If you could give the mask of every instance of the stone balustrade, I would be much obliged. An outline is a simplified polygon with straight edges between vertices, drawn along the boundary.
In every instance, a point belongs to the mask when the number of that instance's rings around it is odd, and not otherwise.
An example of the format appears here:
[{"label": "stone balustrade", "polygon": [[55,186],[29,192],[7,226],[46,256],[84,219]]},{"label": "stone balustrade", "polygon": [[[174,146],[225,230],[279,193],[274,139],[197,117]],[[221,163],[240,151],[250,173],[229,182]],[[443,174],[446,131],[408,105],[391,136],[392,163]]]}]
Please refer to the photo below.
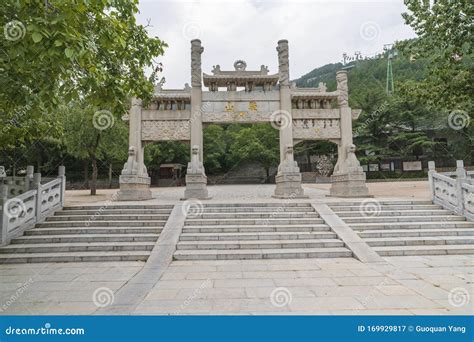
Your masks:
[{"label": "stone balustrade", "polygon": [[14,238],[22,235],[25,230],[33,227],[36,223],[40,222],[57,210],[61,209],[64,205],[66,180],[64,166],[60,166],[58,172],[58,178],[41,185],[41,173],[33,173],[32,167],[28,167],[27,174],[22,180],[18,177],[2,177],[0,180],[0,211],[1,215],[0,226],[0,245],[7,245]]},{"label": "stone balustrade", "polygon": [[463,161],[458,160],[456,171],[445,174],[437,173],[435,167],[435,163],[432,161],[429,162],[429,171],[428,175],[430,188],[432,199],[434,203],[442,206],[447,209],[464,216],[469,220],[474,221],[474,178],[470,178],[470,174],[465,171]]}]

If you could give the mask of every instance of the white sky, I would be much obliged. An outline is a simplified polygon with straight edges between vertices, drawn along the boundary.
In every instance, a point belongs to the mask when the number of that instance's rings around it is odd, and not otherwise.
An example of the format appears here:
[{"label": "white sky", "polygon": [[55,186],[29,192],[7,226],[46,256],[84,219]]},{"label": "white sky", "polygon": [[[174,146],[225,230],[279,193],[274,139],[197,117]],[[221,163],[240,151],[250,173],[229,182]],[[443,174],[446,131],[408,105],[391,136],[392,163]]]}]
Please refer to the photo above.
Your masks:
[{"label": "white sky", "polygon": [[402,0],[220,0],[204,0],[198,1],[176,0],[140,0],[140,12],[136,19],[142,24],[150,23],[149,34],[160,38],[170,45],[160,59],[164,67],[163,75],[166,79],[165,88],[182,88],[185,83],[190,83],[190,39],[199,38],[204,48],[203,59],[203,72],[210,73],[213,65],[220,64],[222,70],[233,70],[234,60],[241,59],[247,61],[247,70],[258,70],[262,64],[268,65],[271,74],[277,72],[277,54],[275,48],[279,39],[288,39],[290,51],[290,78],[295,79],[322,65],[342,61],[343,52],[352,54],[356,51],[361,51],[363,55],[371,55],[382,51],[383,45],[398,40],[414,37],[412,30],[404,24],[400,14],[406,10]]}]

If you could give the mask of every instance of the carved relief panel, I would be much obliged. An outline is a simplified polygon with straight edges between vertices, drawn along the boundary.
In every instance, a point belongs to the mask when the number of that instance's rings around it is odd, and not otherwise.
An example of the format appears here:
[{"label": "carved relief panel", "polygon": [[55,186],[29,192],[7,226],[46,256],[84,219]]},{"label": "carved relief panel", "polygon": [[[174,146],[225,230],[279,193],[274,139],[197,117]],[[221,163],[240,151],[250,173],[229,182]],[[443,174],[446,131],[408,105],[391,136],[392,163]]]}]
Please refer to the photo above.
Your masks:
[{"label": "carved relief panel", "polygon": [[178,120],[174,121],[142,121],[142,141],[169,141],[178,140],[182,141],[186,140],[190,140],[190,121],[184,120]]},{"label": "carved relief panel", "polygon": [[311,140],[336,139],[340,139],[340,123],[339,119],[298,119],[293,121],[293,138],[300,140]]}]

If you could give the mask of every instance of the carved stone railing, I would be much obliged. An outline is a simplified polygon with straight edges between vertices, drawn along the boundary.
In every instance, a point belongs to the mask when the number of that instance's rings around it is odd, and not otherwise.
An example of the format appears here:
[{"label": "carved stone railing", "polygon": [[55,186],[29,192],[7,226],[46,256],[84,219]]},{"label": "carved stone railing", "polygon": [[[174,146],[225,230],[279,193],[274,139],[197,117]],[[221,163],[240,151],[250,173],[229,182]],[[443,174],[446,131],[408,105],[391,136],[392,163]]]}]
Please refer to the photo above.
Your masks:
[{"label": "carved stone railing", "polygon": [[64,166],[60,166],[57,178],[45,184],[41,184],[41,173],[34,173],[29,186],[29,190],[12,197],[8,184],[0,183],[0,245],[5,245],[10,243],[11,239],[22,235],[25,230],[32,228],[35,224],[44,220],[45,218],[64,206],[65,196],[65,188],[66,182]]},{"label": "carved stone railing", "polygon": [[474,221],[474,183],[472,178],[469,178],[468,174],[464,168],[464,164],[463,161],[457,161],[457,167],[455,172],[449,174],[457,178],[451,178],[445,174],[437,173],[435,169],[435,163],[431,161],[428,163],[429,169],[428,175],[431,194],[433,203],[440,205],[445,208],[465,217],[469,220]]}]

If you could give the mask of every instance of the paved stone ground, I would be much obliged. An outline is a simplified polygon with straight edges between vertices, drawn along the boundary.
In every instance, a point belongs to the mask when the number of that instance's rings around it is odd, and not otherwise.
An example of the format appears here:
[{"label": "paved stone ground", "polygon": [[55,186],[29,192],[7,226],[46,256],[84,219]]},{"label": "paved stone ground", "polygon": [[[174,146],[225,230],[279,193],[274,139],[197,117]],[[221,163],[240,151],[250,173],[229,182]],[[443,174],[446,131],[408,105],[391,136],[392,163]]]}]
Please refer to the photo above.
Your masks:
[{"label": "paved stone ground", "polygon": [[[281,200],[271,198],[275,187],[274,184],[252,185],[220,185],[208,186],[209,193],[212,198],[210,202],[216,201],[221,202],[233,202],[258,201],[276,202]],[[415,199],[429,200],[429,190],[427,181],[409,181],[405,182],[391,182],[367,183],[371,194],[380,199],[386,198]],[[70,190],[66,192],[66,205],[70,205],[99,204],[111,199],[117,189],[99,189],[96,196],[89,196],[89,190]],[[171,187],[167,188],[152,188],[154,200],[147,201],[146,204],[167,203],[177,203],[184,194],[184,187]],[[302,184],[306,194],[310,197],[305,201],[341,201],[341,199],[336,199],[328,197],[330,184]],[[129,202],[118,202],[125,204]]]},{"label": "paved stone ground", "polygon": [[[457,256],[396,257],[385,258],[386,263],[363,263],[355,259],[317,259],[218,261],[173,261],[163,273],[159,281],[152,284],[144,297],[138,296],[139,301],[130,307],[128,314],[347,314],[351,315],[382,314],[472,314],[474,295],[474,259],[470,256]],[[13,314],[99,314],[105,312],[98,309],[120,299],[118,294],[120,289],[131,289],[133,294],[135,287],[129,285],[143,280],[144,262],[108,262],[104,263],[59,263],[0,265],[0,315]],[[214,201],[242,202],[247,200],[258,201],[275,201],[269,198],[275,187],[271,185],[229,186],[208,187]],[[428,199],[427,182],[398,182],[394,183],[369,183],[370,191],[378,198],[406,198]],[[102,203],[110,199],[115,190],[100,190],[99,195],[92,198],[84,191],[67,191],[67,204]],[[180,188],[153,189],[155,199],[146,203],[178,203],[184,189]],[[304,185],[311,202],[318,203],[337,200],[323,197],[327,193],[328,185]],[[146,280],[152,279],[151,268],[146,272]]]},{"label": "paved stone ground", "polygon": [[[464,256],[434,256],[430,257],[395,257],[385,258],[389,265],[364,264],[354,259],[314,259],[223,261],[173,261],[159,281],[131,314],[346,314],[350,315],[405,314],[472,314],[474,290],[473,275],[474,269],[473,258]],[[110,303],[114,293],[136,274],[144,264],[139,262],[123,262],[119,263],[87,263],[15,265],[0,265],[0,301],[2,314],[93,314],[100,305]]]}]

